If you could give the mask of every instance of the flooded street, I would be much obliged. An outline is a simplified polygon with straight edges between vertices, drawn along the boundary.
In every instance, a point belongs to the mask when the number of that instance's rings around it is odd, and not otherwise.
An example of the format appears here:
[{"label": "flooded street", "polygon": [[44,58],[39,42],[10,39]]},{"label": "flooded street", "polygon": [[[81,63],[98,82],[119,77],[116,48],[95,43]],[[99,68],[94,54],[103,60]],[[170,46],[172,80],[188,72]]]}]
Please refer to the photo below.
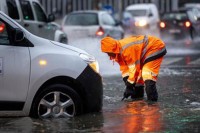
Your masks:
[{"label": "flooded street", "polygon": [[103,77],[104,94],[103,95],[103,105],[102,112],[83,115],[75,117],[76,118],[47,120],[33,119],[29,117],[9,118],[0,118],[0,133],[11,133],[15,132],[24,133],[30,133],[34,132],[41,133],[62,133],[79,132],[84,133],[93,132],[102,133],[100,132],[111,133],[126,133],[149,132],[171,132],[176,133],[185,132],[200,133],[200,64],[200,46],[194,48],[182,47],[176,46],[177,52],[173,45],[169,46],[168,53],[163,62],[157,83],[157,87],[159,95],[159,99],[158,102],[150,102],[146,101],[146,94],[143,100],[132,101],[132,100],[121,101],[125,87],[120,74],[118,66],[115,62],[114,67],[112,63],[105,54],[100,53],[99,44],[94,45],[94,44],[80,42],[82,48],[96,56],[100,66],[100,71]]},{"label": "flooded street", "polygon": [[200,124],[199,126],[200,118],[200,91],[198,83],[200,82],[200,71],[198,72],[195,71],[192,75],[187,75],[167,76],[161,75],[158,82],[157,86],[159,94],[159,101],[155,103],[151,103],[144,100],[133,101],[129,100],[125,101],[121,101],[122,96],[124,89],[124,85],[122,81],[120,76],[104,77],[104,101],[103,108],[102,112],[98,113],[88,114],[68,119],[42,120],[36,119],[32,119],[28,117],[16,118],[1,118],[0,121],[1,129],[0,127],[0,132],[7,133],[18,132],[22,133],[37,132],[44,132],[53,133],[62,132],[60,133],[69,132],[115,132],[113,133],[120,132],[132,133],[137,132],[191,132],[196,133],[200,131]]}]

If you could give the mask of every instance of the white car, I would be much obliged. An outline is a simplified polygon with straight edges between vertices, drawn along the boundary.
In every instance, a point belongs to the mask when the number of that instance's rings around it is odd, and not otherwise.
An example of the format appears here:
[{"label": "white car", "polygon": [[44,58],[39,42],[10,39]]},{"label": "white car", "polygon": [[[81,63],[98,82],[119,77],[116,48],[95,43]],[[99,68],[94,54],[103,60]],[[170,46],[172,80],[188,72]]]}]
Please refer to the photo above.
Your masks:
[{"label": "white car", "polygon": [[69,41],[73,41],[77,39],[89,37],[97,37],[101,38],[106,36],[110,36],[116,39],[120,39],[124,37],[124,31],[121,26],[119,22],[118,24],[114,19],[108,12],[104,11],[89,10],[86,10],[82,11],[75,11],[69,14],[64,17],[61,26],[62,26],[62,30],[67,34],[68,38]]},{"label": "white car", "polygon": [[15,21],[2,12],[0,10],[0,116],[29,116],[43,118],[72,117],[80,114],[89,112],[100,111],[102,107],[102,97],[103,93],[102,86],[102,78],[99,72],[98,63],[93,56],[80,49],[57,42],[38,37],[29,32]]},{"label": "white car", "polygon": [[4,12],[6,14],[16,21],[30,32],[35,35],[51,40],[67,44],[68,39],[67,38],[66,34],[60,29],[54,26],[51,22],[55,20],[55,16],[52,14],[51,14],[47,16],[42,6],[38,0],[0,0],[0,11]]},{"label": "white car", "polygon": [[159,31],[159,25],[160,19],[158,10],[155,4],[149,3],[147,4],[140,4],[128,5],[130,6],[126,7],[125,12],[127,12],[131,13],[132,16],[134,21],[131,28],[132,32],[136,34],[153,34],[159,36],[160,32]]}]

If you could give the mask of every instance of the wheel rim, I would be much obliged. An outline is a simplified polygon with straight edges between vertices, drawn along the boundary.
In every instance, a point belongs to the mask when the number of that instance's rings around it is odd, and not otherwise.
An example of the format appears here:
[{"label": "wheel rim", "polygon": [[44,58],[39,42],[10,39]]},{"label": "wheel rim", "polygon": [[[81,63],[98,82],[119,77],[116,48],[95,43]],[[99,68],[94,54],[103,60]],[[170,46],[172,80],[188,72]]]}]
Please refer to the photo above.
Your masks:
[{"label": "wheel rim", "polygon": [[39,103],[38,108],[38,116],[41,118],[59,118],[73,117],[75,114],[75,105],[73,101],[70,96],[66,95],[66,94],[61,92],[55,91],[56,92],[51,92],[47,94],[43,97]]}]

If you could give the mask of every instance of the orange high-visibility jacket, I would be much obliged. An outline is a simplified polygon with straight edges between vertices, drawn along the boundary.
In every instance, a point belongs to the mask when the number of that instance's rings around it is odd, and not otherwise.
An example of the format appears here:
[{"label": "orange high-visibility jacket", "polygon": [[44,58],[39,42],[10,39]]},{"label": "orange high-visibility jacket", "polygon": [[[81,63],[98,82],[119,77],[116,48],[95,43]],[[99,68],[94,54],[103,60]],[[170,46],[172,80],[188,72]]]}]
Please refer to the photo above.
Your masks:
[{"label": "orange high-visibility jacket", "polygon": [[140,71],[143,65],[148,62],[159,58],[164,56],[167,52],[165,46],[165,44],[159,38],[151,36],[143,35],[140,35],[136,36],[131,36],[118,41],[118,45],[120,45],[120,55],[116,61],[118,62],[120,66],[120,70],[122,71],[122,77],[129,76],[128,81],[131,83],[136,83],[137,78]]}]

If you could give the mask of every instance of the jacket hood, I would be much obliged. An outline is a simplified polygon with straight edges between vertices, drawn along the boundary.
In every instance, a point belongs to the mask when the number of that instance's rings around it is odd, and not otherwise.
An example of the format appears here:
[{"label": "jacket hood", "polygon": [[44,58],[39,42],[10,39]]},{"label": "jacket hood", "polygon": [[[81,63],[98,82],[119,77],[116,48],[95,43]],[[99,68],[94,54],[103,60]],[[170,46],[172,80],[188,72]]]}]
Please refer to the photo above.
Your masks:
[{"label": "jacket hood", "polygon": [[120,53],[121,46],[120,45],[119,41],[114,39],[110,37],[106,37],[102,39],[101,42],[101,48],[102,52],[109,53],[113,53],[117,54]]}]

